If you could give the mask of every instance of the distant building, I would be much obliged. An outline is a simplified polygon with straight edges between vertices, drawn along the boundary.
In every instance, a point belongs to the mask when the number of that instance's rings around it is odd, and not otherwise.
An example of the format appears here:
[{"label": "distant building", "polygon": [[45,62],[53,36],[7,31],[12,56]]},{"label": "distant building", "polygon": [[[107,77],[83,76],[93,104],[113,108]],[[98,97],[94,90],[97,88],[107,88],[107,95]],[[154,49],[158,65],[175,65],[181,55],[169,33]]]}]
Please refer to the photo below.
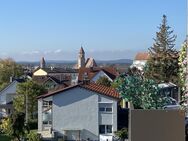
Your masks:
[{"label": "distant building", "polygon": [[78,80],[78,70],[74,69],[66,68],[39,68],[33,72],[33,76],[32,77],[33,81],[37,82],[39,84],[43,85],[49,90],[55,89],[68,86],[71,85],[77,84]]},{"label": "distant building", "polygon": [[43,56],[40,62],[40,68],[46,68],[46,63],[44,58]]},{"label": "distant building", "polygon": [[85,64],[85,67],[88,68],[97,67],[97,65],[94,59],[95,58],[88,58]]},{"label": "distant building", "polygon": [[81,47],[80,50],[78,58],[78,67],[77,65],[78,69],[82,67],[85,67],[85,53],[83,47]]},{"label": "distant building", "polygon": [[133,61],[133,65],[132,63],[131,67],[135,67],[140,70],[144,70],[143,69],[146,63],[149,58],[149,53],[145,52],[140,53],[142,52],[138,53],[137,53]]},{"label": "distant building", "polygon": [[86,62],[85,59],[85,52],[83,48],[84,47],[81,47],[78,55],[78,63],[73,67],[77,69],[84,68],[98,67],[97,66],[97,64],[94,58],[87,58]]},{"label": "distant building", "polygon": [[110,80],[112,83],[119,74],[116,70],[115,68],[111,67],[101,67],[103,68],[97,67],[92,67],[90,68],[81,68],[79,69],[78,82],[82,82],[84,79],[84,77],[87,77],[89,81],[90,80],[92,82],[96,82],[100,77],[104,77],[108,78],[109,82]]}]

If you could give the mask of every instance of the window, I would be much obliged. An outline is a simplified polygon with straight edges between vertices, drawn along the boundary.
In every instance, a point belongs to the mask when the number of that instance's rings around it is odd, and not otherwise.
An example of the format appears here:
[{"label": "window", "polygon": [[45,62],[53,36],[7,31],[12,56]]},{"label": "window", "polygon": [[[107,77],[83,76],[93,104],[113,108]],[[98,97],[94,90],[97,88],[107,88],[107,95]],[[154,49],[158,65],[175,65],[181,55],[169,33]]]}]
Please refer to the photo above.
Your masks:
[{"label": "window", "polygon": [[101,134],[105,134],[105,125],[100,125],[99,128],[99,133]]},{"label": "window", "polygon": [[49,105],[52,105],[52,101],[49,101]]},{"label": "window", "polygon": [[112,125],[106,125],[106,132],[108,133],[112,133]]},{"label": "window", "polygon": [[43,107],[48,107],[52,105],[52,101],[43,101]]},{"label": "window", "polygon": [[99,110],[99,111],[104,112],[105,110],[105,108],[104,107],[100,107]]},{"label": "window", "polygon": [[99,125],[99,133],[102,134],[107,134],[112,133],[112,125]]},{"label": "window", "polygon": [[51,125],[52,123],[52,121],[43,121],[43,124],[46,125]]},{"label": "window", "polygon": [[99,111],[102,112],[112,112],[112,103],[99,103]]},{"label": "window", "polygon": [[112,112],[112,108],[106,108],[106,112]]}]

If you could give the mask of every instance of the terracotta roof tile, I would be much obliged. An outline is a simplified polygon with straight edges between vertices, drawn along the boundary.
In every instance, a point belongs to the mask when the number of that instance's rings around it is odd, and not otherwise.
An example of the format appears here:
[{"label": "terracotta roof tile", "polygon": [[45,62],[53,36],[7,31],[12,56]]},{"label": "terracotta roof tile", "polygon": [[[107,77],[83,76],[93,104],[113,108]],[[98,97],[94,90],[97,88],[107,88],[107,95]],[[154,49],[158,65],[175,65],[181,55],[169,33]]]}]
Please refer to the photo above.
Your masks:
[{"label": "terracotta roof tile", "polygon": [[51,96],[56,94],[61,93],[68,90],[76,87],[80,87],[94,92],[104,95],[114,98],[119,99],[119,94],[114,88],[108,87],[94,83],[91,83],[87,84],[80,84],[72,86],[65,88],[60,89],[56,91],[45,94],[38,97],[39,98],[43,98]]},{"label": "terracotta roof tile", "polygon": [[101,67],[103,68],[98,67],[94,67],[92,68],[81,68],[79,69],[79,73],[78,78],[79,82],[82,81],[83,81],[84,75],[86,73],[90,81],[98,72],[103,71],[113,80],[118,76],[118,73],[114,67]]},{"label": "terracotta roof tile", "polygon": [[149,53],[145,52],[139,52],[141,53],[137,53],[135,57],[135,60],[148,60],[149,58]]}]

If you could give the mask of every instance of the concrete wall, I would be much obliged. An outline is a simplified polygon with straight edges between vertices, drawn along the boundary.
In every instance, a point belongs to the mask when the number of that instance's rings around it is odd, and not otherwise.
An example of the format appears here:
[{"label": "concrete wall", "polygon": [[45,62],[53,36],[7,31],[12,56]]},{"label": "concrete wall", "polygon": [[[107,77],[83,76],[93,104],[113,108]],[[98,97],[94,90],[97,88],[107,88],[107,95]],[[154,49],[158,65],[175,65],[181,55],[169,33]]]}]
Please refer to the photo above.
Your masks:
[{"label": "concrete wall", "polygon": [[129,135],[129,141],[185,141],[185,123],[184,111],[176,110],[132,110],[131,109],[130,114]]}]

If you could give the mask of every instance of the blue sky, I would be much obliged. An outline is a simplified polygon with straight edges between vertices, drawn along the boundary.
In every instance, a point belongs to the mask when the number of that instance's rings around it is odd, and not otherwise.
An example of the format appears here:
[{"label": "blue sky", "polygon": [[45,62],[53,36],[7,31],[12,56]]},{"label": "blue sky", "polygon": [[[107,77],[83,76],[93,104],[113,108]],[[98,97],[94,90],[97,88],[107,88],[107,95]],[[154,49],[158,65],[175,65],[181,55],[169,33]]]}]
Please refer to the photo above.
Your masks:
[{"label": "blue sky", "polygon": [[49,60],[73,60],[77,59],[77,53],[81,45],[84,47],[86,53],[86,57],[93,57],[101,60],[127,58],[133,59],[136,52],[145,51],[151,46],[155,37],[155,32],[158,31],[157,27],[161,23],[162,15],[166,14],[168,19],[168,23],[172,28],[177,36],[176,44],[176,48],[179,49],[186,36],[186,0],[26,0],[7,0],[5,1],[0,1],[0,58],[11,57],[18,61],[34,61],[38,60],[43,56]]}]

